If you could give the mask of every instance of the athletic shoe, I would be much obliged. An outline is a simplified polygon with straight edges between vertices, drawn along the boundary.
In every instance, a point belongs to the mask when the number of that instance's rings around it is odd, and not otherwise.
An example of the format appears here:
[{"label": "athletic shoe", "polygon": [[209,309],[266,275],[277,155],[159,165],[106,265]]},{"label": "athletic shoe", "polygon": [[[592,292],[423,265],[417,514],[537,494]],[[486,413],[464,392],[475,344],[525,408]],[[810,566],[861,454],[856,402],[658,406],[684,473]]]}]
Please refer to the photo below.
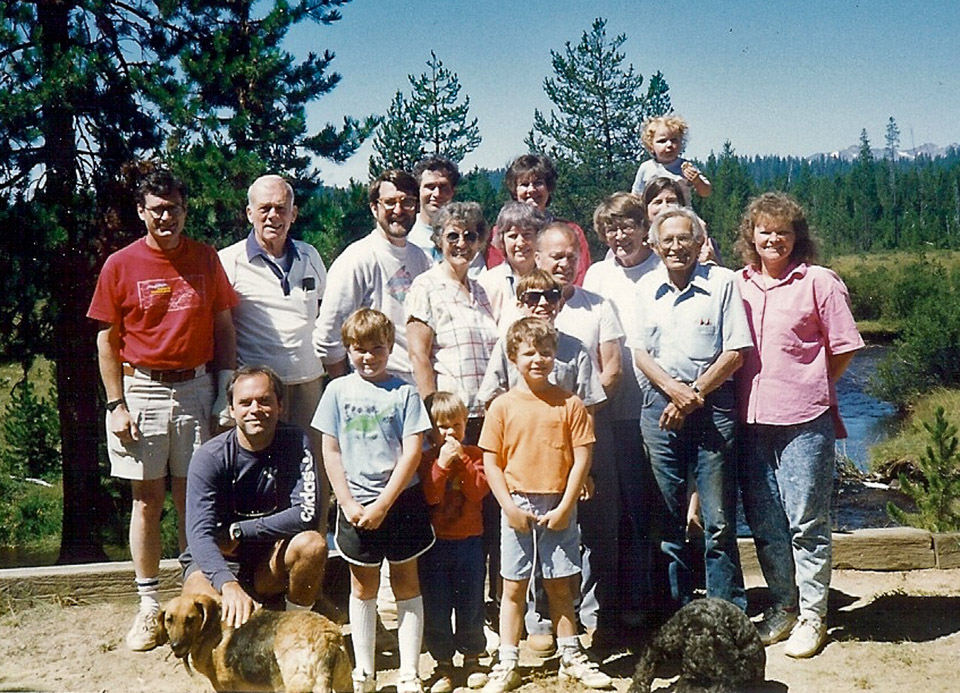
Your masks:
[{"label": "athletic shoe", "polygon": [[499,662],[493,666],[489,675],[488,680],[482,689],[482,693],[504,693],[518,687],[521,683],[521,679],[516,662]]},{"label": "athletic shoe", "polygon": [[448,661],[438,662],[433,675],[432,683],[429,689],[430,693],[450,693],[454,690],[453,679],[453,667],[452,662]]},{"label": "athletic shoe", "polygon": [[798,615],[796,610],[788,611],[778,607],[772,607],[765,611],[760,621],[755,624],[762,644],[766,646],[779,642],[789,637],[792,630],[797,622]]},{"label": "athletic shoe", "polygon": [[400,675],[397,681],[396,688],[397,693],[424,693],[420,679],[418,675],[414,673],[415,674],[404,674]]},{"label": "athletic shoe", "polygon": [[362,671],[358,670],[354,670],[352,674],[353,686],[353,693],[375,693],[376,689],[376,680],[374,675],[366,674]]},{"label": "athletic shoe", "polygon": [[132,626],[126,636],[126,646],[132,651],[142,652],[154,649],[158,644],[158,635],[160,626],[159,619],[159,606],[147,606],[141,605],[135,618]]},{"label": "athletic shoe", "polygon": [[488,682],[488,674],[485,667],[481,665],[477,656],[465,656],[463,662],[463,669],[466,676],[466,684],[469,689],[480,689]]},{"label": "athletic shoe", "polygon": [[548,658],[556,654],[557,649],[556,640],[552,633],[529,634],[526,640],[528,649],[535,655],[542,658]]},{"label": "athletic shoe", "polygon": [[785,654],[794,658],[809,658],[818,653],[825,643],[826,637],[826,626],[818,616],[801,616],[798,622],[792,631],[785,647]]},{"label": "athletic shoe", "polygon": [[561,680],[567,679],[577,681],[587,688],[606,688],[612,686],[612,678],[600,671],[598,664],[590,660],[585,652],[579,651],[574,654],[561,657],[558,675]]}]

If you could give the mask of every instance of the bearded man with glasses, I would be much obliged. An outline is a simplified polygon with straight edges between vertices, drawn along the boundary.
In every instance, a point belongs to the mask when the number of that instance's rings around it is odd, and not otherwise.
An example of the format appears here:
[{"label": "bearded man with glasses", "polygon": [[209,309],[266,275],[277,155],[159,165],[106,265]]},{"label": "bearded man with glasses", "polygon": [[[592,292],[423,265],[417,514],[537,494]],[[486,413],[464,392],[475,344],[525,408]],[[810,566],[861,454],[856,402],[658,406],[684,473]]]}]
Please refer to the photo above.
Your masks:
[{"label": "bearded man with glasses", "polygon": [[368,194],[370,209],[376,225],[368,235],[348,246],[331,265],[317,323],[315,337],[317,350],[327,373],[332,379],[348,373],[347,354],[341,340],[341,326],[347,317],[361,307],[371,308],[385,313],[395,325],[396,337],[388,362],[387,372],[410,383],[414,382],[413,371],[407,351],[406,318],[403,306],[407,293],[414,279],[431,267],[432,263],[420,248],[406,240],[417,214],[419,190],[417,182],[411,175],[403,171],[392,169],[383,172],[370,183]]},{"label": "bearded man with glasses", "polygon": [[284,386],[279,376],[267,366],[246,366],[237,370],[228,386],[229,411],[236,427],[203,444],[192,460],[187,483],[187,522],[189,546],[179,558],[184,570],[183,594],[208,594],[222,601],[222,619],[227,626],[240,627],[263,600],[284,596],[287,610],[312,610],[320,592],[327,553],[326,537],[318,531],[321,489],[319,470],[307,435],[300,427],[281,421]]},{"label": "bearded man with glasses", "polygon": [[184,520],[187,467],[195,450],[210,437],[227,405],[225,391],[217,397],[213,373],[233,370],[236,359],[235,334],[230,310],[239,302],[213,248],[183,236],[187,202],[185,186],[167,171],[156,169],[145,175],[137,192],[137,212],[146,229],[145,236],[109,256],[100,275],[87,316],[100,322],[97,342],[99,367],[106,394],[107,447],[113,476],[131,480],[132,498],[130,545],[141,606],[125,641],[130,650],[146,652],[157,645],[159,603],[160,521],[166,494],[166,478],[171,477],[171,493],[178,516],[181,551],[185,546]]}]

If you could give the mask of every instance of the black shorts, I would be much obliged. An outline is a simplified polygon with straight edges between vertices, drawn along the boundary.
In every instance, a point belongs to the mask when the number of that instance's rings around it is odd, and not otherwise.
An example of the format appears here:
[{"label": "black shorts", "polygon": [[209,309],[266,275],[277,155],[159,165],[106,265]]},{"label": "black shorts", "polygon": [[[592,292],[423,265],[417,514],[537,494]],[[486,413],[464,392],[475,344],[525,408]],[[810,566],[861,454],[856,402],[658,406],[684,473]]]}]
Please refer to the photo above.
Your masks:
[{"label": "black shorts", "polygon": [[421,486],[418,484],[403,491],[389,510],[377,530],[364,530],[351,525],[342,511],[338,511],[334,541],[340,554],[348,563],[365,566],[379,566],[384,559],[392,563],[400,563],[415,559],[425,552],[434,544],[435,536]]}]

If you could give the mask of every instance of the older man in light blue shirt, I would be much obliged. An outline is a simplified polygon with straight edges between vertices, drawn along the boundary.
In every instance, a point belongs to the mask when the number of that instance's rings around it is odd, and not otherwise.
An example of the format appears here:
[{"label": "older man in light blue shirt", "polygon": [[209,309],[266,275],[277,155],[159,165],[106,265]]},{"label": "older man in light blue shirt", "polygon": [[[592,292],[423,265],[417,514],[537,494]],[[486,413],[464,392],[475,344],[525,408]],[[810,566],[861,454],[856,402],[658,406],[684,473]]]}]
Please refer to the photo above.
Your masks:
[{"label": "older man in light blue shirt", "polygon": [[662,258],[662,265],[637,282],[639,313],[628,344],[633,350],[636,365],[645,377],[641,429],[650,453],[654,474],[666,507],[661,526],[661,548],[668,558],[671,596],[678,608],[692,599],[694,585],[685,539],[688,480],[694,479],[700,494],[703,521],[707,595],[725,599],[745,609],[746,601],[736,542],[736,465],[733,448],[735,425],[734,391],[731,376],[742,365],[741,351],[753,346],[745,311],[732,271],[712,265],[702,265],[696,262],[705,234],[698,217],[689,209],[673,208],[660,214],[650,231],[650,243]]}]

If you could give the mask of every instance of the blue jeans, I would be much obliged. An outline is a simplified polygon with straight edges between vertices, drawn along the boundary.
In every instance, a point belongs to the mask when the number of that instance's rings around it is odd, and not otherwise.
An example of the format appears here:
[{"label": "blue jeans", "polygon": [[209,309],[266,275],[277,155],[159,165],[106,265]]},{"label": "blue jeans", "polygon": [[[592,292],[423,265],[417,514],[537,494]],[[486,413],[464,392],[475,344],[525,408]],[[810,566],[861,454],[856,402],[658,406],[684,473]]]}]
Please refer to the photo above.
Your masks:
[{"label": "blue jeans", "polygon": [[[457,650],[465,655],[477,655],[484,651],[486,643],[484,632],[484,557],[482,540],[480,536],[457,540],[437,539],[433,547],[419,558],[418,567],[424,611],[424,644],[436,661],[450,661]],[[456,629],[451,624],[451,615],[455,617]]]},{"label": "blue jeans", "polygon": [[725,599],[745,610],[746,600],[736,538],[736,461],[734,454],[735,429],[733,385],[729,382],[707,396],[705,405],[688,416],[679,431],[660,430],[659,419],[670,399],[651,386],[645,392],[641,420],[642,437],[648,449],[654,476],[665,505],[664,517],[659,521],[661,548],[668,561],[668,578],[675,607],[683,606],[693,598],[693,575],[685,549],[688,478],[695,479],[699,491],[704,531],[704,551],[707,596]]},{"label": "blue jeans", "polygon": [[831,570],[831,504],[835,458],[835,436],[833,419],[829,411],[809,422],[789,426],[746,425],[744,453],[741,461],[740,480],[745,514],[753,535],[764,577],[778,605],[791,606],[797,603],[798,585],[800,613],[825,619]]}]

